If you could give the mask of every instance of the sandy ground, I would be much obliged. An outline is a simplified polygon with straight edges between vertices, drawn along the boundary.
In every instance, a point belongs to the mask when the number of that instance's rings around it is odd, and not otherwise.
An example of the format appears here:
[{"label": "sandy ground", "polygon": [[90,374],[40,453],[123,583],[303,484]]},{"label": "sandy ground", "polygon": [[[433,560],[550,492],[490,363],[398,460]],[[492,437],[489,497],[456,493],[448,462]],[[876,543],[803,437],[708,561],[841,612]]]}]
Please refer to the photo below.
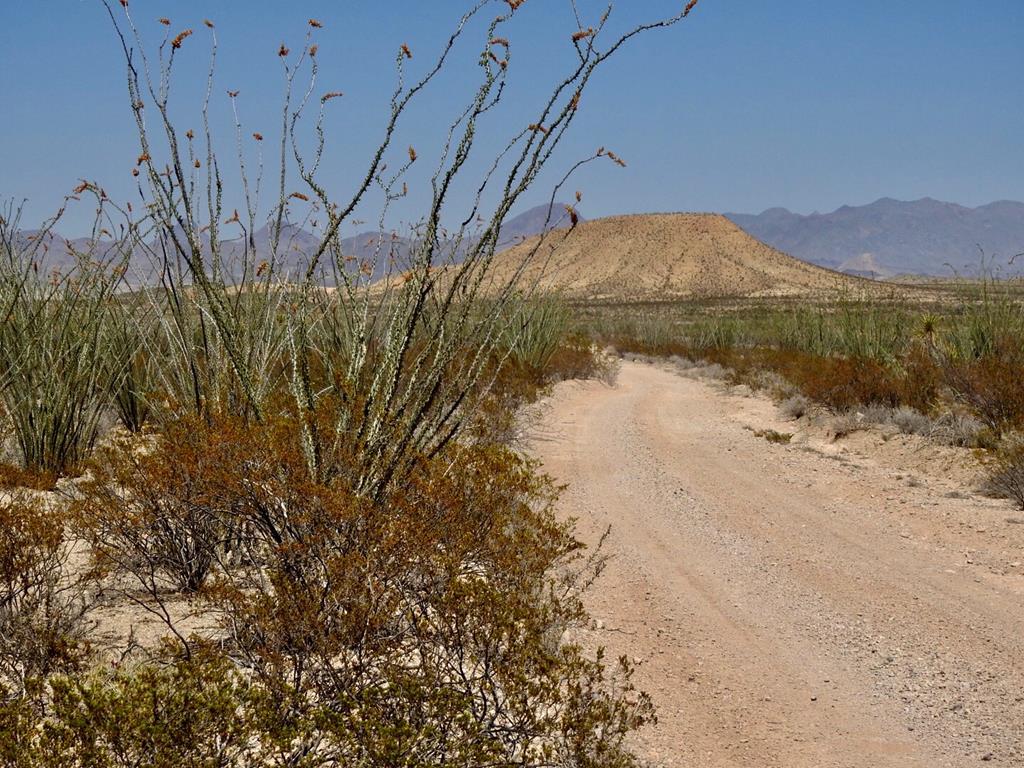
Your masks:
[{"label": "sandy ground", "polygon": [[588,598],[595,624],[584,639],[639,662],[638,683],[655,698],[660,721],[638,736],[639,753],[656,764],[694,766],[907,766],[1024,765],[1024,515],[1005,502],[974,495],[949,460],[926,453],[911,476],[901,466],[909,449],[876,451],[863,435],[844,446],[801,436],[791,444],[773,444],[754,434],[753,427],[795,431],[765,398],[738,395],[717,384],[639,363],[624,363],[615,388],[596,382],[567,382],[555,388],[530,445],[552,476],[568,484],[560,508],[579,519],[578,535],[593,544],[609,524],[611,564]]}]

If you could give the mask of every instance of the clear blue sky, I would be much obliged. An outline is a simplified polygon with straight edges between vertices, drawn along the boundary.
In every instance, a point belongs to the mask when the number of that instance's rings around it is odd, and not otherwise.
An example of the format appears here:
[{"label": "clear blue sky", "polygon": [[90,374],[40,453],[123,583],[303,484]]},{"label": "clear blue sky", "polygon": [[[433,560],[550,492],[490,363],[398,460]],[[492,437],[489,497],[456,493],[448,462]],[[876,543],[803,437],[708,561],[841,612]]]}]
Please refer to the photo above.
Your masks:
[{"label": "clear blue sky", "polygon": [[[759,211],[778,204],[803,213],[868,202],[885,195],[906,200],[926,196],[975,205],[998,199],[1024,199],[1024,0],[848,0],[703,0],[689,20],[675,29],[645,38],[611,62],[589,94],[557,168],[600,144],[613,148],[629,162],[628,168],[594,167],[580,177],[586,216],[661,210]],[[192,124],[203,64],[203,17],[216,21],[221,45],[214,117],[219,135],[232,138],[224,90],[237,87],[247,128],[274,135],[280,87],[277,47],[282,41],[299,48],[309,16],[321,19],[322,90],[343,90],[328,125],[333,140],[323,171],[340,192],[359,169],[383,122],[384,94],[393,84],[392,62],[397,45],[406,41],[417,55],[411,64],[422,68],[466,3],[458,0],[132,0],[133,15],[155,36],[162,31],[155,18],[171,16],[174,29],[194,27],[178,82],[183,127]],[[130,169],[138,152],[127,104],[120,50],[99,0],[6,0],[0,4],[0,197],[28,198],[27,223],[36,223],[80,177],[94,178],[120,199],[131,193]],[[528,0],[510,34],[515,46],[506,114],[526,121],[542,91],[571,55],[569,0]],[[420,142],[428,153],[445,117],[454,113],[472,80],[474,48],[411,115],[413,122],[399,142]],[[680,4],[658,0],[616,0],[618,23],[667,13]],[[506,127],[493,120],[481,147],[496,146]],[[395,215],[414,217],[423,187],[413,183],[413,200]],[[582,0],[582,7],[595,18],[602,5]],[[539,188],[528,203],[541,202],[546,188]],[[85,223],[84,214],[68,221],[72,229]]]}]

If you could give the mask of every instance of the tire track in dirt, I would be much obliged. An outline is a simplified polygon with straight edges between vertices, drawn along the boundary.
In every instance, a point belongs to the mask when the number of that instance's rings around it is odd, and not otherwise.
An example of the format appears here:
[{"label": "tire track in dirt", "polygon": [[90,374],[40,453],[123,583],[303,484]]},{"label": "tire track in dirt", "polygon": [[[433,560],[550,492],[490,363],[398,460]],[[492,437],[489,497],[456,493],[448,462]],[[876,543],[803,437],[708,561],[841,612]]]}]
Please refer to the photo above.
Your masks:
[{"label": "tire track in dirt", "polygon": [[[903,488],[883,503],[878,490],[893,480],[884,467],[848,464],[795,446],[769,444],[746,429],[736,415],[743,403],[713,384],[642,364],[624,363],[615,388],[592,382],[559,384],[549,402],[530,449],[557,480],[570,484],[560,503],[563,513],[579,518],[579,536],[592,545],[611,524],[607,548],[615,558],[587,600],[597,624],[585,640],[639,660],[638,681],[659,706],[659,722],[637,737],[641,756],[662,764],[702,766],[957,766],[988,762],[1024,766],[1024,575],[997,575],[964,563],[962,548],[976,547],[974,527],[951,529],[948,505],[963,519],[993,511],[990,502],[946,498],[927,488]],[[1015,531],[998,539],[1007,557],[1020,557],[1024,536]],[[899,515],[911,508],[920,510],[910,537]]]}]

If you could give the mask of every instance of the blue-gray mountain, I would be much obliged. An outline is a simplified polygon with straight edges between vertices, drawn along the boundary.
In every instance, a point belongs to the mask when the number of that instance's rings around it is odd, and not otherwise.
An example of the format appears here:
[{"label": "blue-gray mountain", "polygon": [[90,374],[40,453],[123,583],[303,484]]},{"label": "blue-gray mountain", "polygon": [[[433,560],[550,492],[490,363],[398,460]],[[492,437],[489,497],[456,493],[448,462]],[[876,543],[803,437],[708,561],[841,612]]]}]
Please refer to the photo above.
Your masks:
[{"label": "blue-gray mountain", "polygon": [[984,252],[986,268],[1005,274],[1022,274],[1024,257],[1011,264],[1012,257],[1024,251],[1024,202],[1000,201],[974,208],[927,198],[907,202],[884,198],[865,206],[844,206],[831,213],[802,215],[780,208],[769,209],[758,215],[728,213],[727,217],[750,234],[771,246],[804,260],[836,270],[869,277],[885,277],[901,274],[939,275],[973,275],[979,272]]},{"label": "blue-gray mountain", "polygon": [[[411,250],[417,242],[414,232],[380,232],[369,230],[341,240],[341,253],[359,260],[372,258],[380,242],[385,243],[373,278],[383,277],[393,256],[394,268],[401,270],[407,262]],[[498,250],[513,246],[546,230],[568,226],[569,216],[567,204],[561,202],[536,206],[506,220],[502,225]],[[83,238],[67,239],[56,233],[51,233],[45,241],[43,257],[45,269],[66,269],[75,262],[75,254],[88,254],[97,260],[111,260],[119,257],[118,244],[112,240]],[[279,231],[277,248],[277,269],[289,275],[301,274],[321,242],[317,235],[293,224],[285,223]],[[240,278],[244,242],[239,239],[220,240],[219,251],[228,280]],[[139,253],[133,253],[129,281],[138,284],[153,283],[158,276],[150,259]],[[253,232],[254,251],[250,261],[254,263],[269,256],[273,249],[271,226],[267,224]],[[466,247],[473,242],[474,233],[470,232],[459,248],[451,241],[442,241],[437,259],[461,258]],[[22,230],[18,239],[20,247],[25,247],[39,232]],[[209,238],[204,236],[203,252],[209,259],[212,250]],[[586,221],[581,215],[577,214],[579,221]]]}]

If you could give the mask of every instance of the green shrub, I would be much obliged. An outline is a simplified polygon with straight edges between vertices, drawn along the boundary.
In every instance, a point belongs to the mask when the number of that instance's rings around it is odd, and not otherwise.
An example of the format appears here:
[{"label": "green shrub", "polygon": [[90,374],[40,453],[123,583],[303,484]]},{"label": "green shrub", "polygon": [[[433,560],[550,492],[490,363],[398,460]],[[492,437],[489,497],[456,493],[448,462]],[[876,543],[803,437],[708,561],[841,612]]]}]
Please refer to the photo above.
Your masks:
[{"label": "green shrub", "polygon": [[50,691],[0,704],[0,745],[0,757],[6,765],[28,768],[46,766],[54,768],[133,768],[137,766],[227,768],[231,766],[270,765],[276,748],[271,734],[261,731],[254,722],[260,702],[254,690],[224,656],[199,648],[193,656],[164,663],[146,663],[108,671],[98,670],[78,677],[56,676],[49,680]]}]

